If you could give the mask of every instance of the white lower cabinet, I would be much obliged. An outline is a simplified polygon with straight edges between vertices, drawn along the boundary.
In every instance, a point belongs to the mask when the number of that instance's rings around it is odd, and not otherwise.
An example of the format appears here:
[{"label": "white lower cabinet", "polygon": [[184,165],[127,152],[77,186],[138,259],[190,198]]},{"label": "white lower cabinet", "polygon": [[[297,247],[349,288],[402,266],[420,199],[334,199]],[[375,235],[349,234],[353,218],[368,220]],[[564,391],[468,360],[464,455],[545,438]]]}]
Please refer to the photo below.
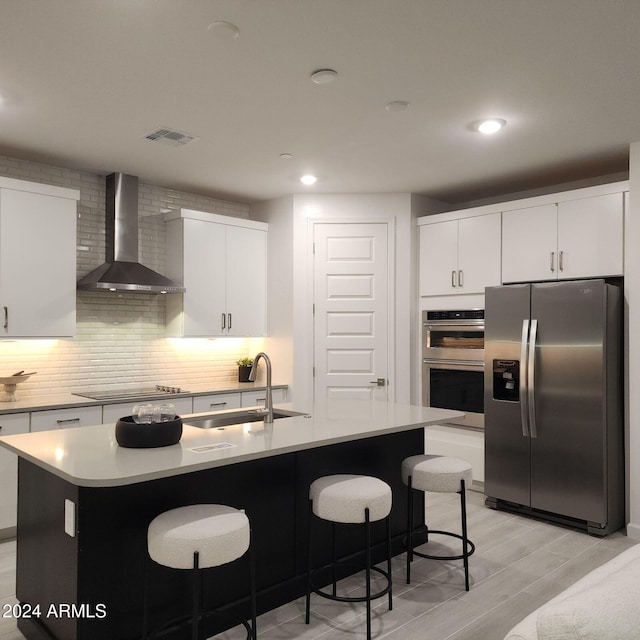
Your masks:
[{"label": "white lower cabinet", "polygon": [[148,402],[152,404],[160,404],[169,403],[173,404],[177,415],[183,415],[193,413],[192,397],[169,398],[165,397],[163,399],[132,401],[124,403],[111,404],[102,406],[102,423],[107,424],[114,423],[120,418],[124,416],[131,416],[133,405]]},{"label": "white lower cabinet", "polygon": [[[17,504],[17,455],[4,448],[0,448],[0,538],[3,530],[10,529],[6,533],[7,537],[15,535],[12,528],[16,527],[17,518],[16,514]],[[0,415],[0,435],[5,436],[29,432],[29,414],[25,413]]]},{"label": "white lower cabinet", "polygon": [[[266,390],[262,389],[263,390],[249,391],[242,391],[242,407],[249,407],[257,405],[263,405],[265,402]],[[272,389],[272,400],[274,404],[286,402],[286,389],[280,388]]]},{"label": "white lower cabinet", "polygon": [[213,394],[202,396],[194,396],[193,401],[193,412],[195,413],[219,411],[229,409],[241,408],[241,395],[238,391],[237,393],[231,393]]},{"label": "white lower cabinet", "polygon": [[102,409],[101,405],[91,406],[31,412],[31,431],[36,432],[49,430],[83,426],[99,425],[103,423]]}]

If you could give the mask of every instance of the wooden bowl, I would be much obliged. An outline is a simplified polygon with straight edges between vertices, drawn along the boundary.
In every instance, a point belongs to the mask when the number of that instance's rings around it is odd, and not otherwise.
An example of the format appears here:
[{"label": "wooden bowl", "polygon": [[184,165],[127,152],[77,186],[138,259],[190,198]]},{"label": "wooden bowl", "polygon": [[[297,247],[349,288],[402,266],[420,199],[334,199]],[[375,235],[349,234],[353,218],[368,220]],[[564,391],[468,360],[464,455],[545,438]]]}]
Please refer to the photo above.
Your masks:
[{"label": "wooden bowl", "polygon": [[170,421],[146,424],[141,424],[135,423],[132,416],[126,416],[121,418],[116,422],[115,429],[116,440],[120,446],[128,448],[151,448],[169,446],[178,443],[182,434],[182,421],[179,416]]}]

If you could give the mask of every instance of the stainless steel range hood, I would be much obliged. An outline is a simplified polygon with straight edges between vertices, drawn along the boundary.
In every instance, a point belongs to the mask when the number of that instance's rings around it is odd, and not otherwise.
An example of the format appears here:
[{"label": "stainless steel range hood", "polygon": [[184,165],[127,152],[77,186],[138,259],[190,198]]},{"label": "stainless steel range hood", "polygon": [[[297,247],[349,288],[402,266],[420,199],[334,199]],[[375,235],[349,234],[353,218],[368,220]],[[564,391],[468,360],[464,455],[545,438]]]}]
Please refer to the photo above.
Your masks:
[{"label": "stainless steel range hood", "polygon": [[150,293],[178,293],[186,291],[184,287],[141,264],[138,260],[138,177],[117,173],[106,176],[106,232],[105,263],[95,269],[78,281],[77,288],[81,290],[89,290],[128,291]]}]

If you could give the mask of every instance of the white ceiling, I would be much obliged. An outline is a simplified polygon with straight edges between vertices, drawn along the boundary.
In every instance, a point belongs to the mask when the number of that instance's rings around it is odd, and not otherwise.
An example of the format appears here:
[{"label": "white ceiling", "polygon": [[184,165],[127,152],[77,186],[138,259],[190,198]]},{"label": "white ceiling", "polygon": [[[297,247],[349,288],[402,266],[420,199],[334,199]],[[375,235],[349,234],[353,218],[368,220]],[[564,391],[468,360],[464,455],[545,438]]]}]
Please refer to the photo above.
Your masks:
[{"label": "white ceiling", "polygon": [[[413,192],[456,203],[628,170],[628,144],[640,140],[640,0],[0,0],[0,154],[103,174],[118,171],[137,175],[147,183],[246,202],[303,192]],[[148,141],[143,136],[161,125],[196,136],[200,139],[180,149]],[[507,119],[507,127],[492,138],[470,131],[468,124],[487,115]],[[241,29],[237,39],[217,39],[207,27],[214,21],[229,21]],[[333,68],[340,74],[332,84],[313,84],[309,75],[319,68]],[[398,99],[411,103],[405,112],[387,112],[384,105]],[[302,187],[297,178],[307,172],[317,174],[318,182],[311,188]]]}]

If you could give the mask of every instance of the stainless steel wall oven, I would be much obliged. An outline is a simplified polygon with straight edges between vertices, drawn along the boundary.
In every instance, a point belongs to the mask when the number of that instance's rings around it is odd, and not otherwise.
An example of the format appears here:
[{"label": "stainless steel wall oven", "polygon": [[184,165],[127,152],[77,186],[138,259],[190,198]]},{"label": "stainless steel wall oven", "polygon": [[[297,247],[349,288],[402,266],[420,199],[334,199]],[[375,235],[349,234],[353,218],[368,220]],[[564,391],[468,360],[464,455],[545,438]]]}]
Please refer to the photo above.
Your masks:
[{"label": "stainless steel wall oven", "polygon": [[468,310],[438,311],[423,311],[423,334],[422,338],[423,360],[423,405],[462,411],[466,414],[464,418],[448,423],[471,428],[484,429],[484,309]]}]

